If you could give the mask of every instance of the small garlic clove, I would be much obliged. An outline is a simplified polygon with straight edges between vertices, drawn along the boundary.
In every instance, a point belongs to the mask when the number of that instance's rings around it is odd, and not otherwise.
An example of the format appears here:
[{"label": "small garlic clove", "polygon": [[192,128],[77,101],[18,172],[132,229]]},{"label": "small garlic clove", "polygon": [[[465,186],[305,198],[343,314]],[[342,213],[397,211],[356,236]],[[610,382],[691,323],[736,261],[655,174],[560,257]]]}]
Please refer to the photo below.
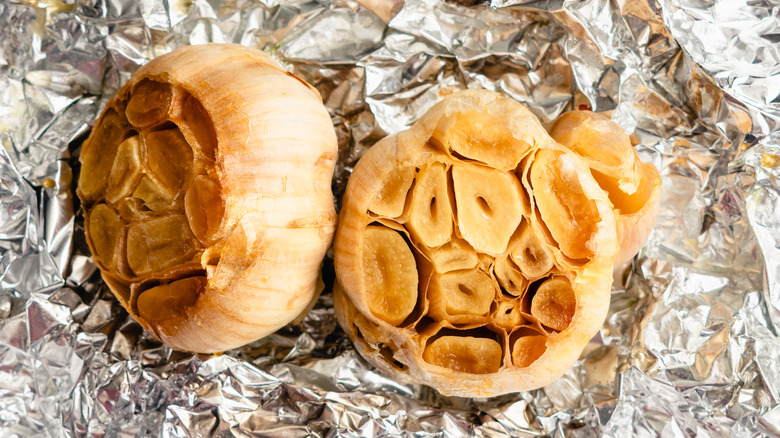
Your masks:
[{"label": "small garlic clove", "polygon": [[137,300],[138,314],[147,321],[158,322],[179,318],[195,303],[200,295],[206,289],[207,279],[203,276],[197,276],[174,281],[170,283],[154,287],[140,293]]},{"label": "small garlic clove", "polygon": [[469,317],[474,316],[487,316],[496,293],[490,276],[478,270],[467,270],[465,271],[454,271],[438,275],[434,275],[428,288],[428,299],[430,303],[429,314],[434,320],[447,320],[456,322],[453,318],[457,319],[461,316]]},{"label": "small garlic clove", "polygon": [[571,284],[566,278],[560,277],[554,277],[544,281],[539,287],[531,301],[531,314],[537,318],[543,325],[549,327],[554,330],[561,331],[566,329],[570,324],[576,309],[576,297]]},{"label": "small garlic clove", "polygon": [[546,337],[541,335],[521,336],[515,342],[513,348],[512,362],[516,367],[523,368],[528,367],[542,356],[546,350]]},{"label": "small garlic clove", "polygon": [[409,229],[412,234],[425,245],[429,247],[435,247],[440,246],[449,241],[452,234],[452,213],[447,186],[447,176],[445,164],[436,162],[420,170],[412,195],[409,219]]},{"label": "small garlic clove", "polygon": [[210,243],[221,227],[223,223],[225,211],[224,201],[221,196],[221,190],[218,183],[212,178],[206,175],[199,175],[193,181],[185,196],[185,213],[191,229],[197,238],[204,243]]},{"label": "small garlic clove", "polygon": [[410,167],[400,167],[391,173],[385,182],[381,190],[377,192],[375,196],[369,204],[369,210],[374,214],[391,218],[397,218],[403,213],[408,193],[414,180],[414,170]]},{"label": "small garlic clove", "polygon": [[145,158],[144,146],[139,135],[134,135],[124,140],[119,147],[109,174],[108,183],[105,194],[106,200],[112,203],[119,203],[122,199],[131,195],[134,189],[143,173],[143,166]]}]

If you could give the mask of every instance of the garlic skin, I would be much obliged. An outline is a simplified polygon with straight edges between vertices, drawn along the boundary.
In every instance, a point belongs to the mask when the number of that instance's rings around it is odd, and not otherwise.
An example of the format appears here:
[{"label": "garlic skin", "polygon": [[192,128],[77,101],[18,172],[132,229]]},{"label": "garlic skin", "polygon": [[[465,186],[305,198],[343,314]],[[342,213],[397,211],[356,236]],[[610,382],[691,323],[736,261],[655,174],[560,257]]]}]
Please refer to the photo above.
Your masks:
[{"label": "garlic skin", "polygon": [[84,209],[87,241],[103,277],[120,302],[143,327],[173,349],[203,353],[218,352],[235,348],[267,335],[296,318],[313,299],[323,257],[332,240],[336,221],[331,185],[337,150],[336,134],[317,90],[285,70],[263,52],[234,44],[209,44],[181,48],[144,64],[109,102],[82,149],[78,193]]},{"label": "garlic skin", "polygon": [[585,161],[553,140],[535,116],[521,104],[494,92],[471,90],[450,95],[437,104],[408,130],[385,138],[368,150],[356,165],[347,185],[333,248],[337,282],[334,288],[334,305],[338,321],[363,356],[384,373],[400,381],[430,385],[445,395],[485,397],[542,387],[562,374],[574,363],[588,342],[602,325],[608,311],[613,266],[618,249],[616,216],[609,198],[596,181]]}]

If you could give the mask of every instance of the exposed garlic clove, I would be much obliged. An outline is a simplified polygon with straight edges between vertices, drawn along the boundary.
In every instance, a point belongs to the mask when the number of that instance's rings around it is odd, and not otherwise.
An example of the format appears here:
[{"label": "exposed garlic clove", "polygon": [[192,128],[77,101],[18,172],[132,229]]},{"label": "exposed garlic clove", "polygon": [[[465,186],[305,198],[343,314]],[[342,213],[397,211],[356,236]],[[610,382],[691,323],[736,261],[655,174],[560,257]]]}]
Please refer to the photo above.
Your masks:
[{"label": "exposed garlic clove", "polygon": [[443,336],[431,342],[425,349],[422,357],[424,361],[432,365],[461,372],[473,374],[484,374],[497,372],[501,366],[502,358],[502,348],[494,339],[454,336]]},{"label": "exposed garlic clove", "polygon": [[583,187],[582,181],[586,176],[587,169],[584,164],[571,154],[548,149],[539,151],[531,166],[530,176],[535,191],[543,191],[548,195],[535,197],[536,205],[539,210],[543,222],[564,255],[574,260],[586,260],[594,256],[596,243],[594,241],[601,220],[599,210],[592,196],[599,189],[592,184],[588,187]]},{"label": "exposed garlic clove", "polygon": [[185,196],[185,213],[191,229],[197,238],[204,244],[211,242],[221,227],[224,219],[225,209],[224,201],[221,196],[219,184],[212,178],[206,175],[198,175],[193,181]]},{"label": "exposed garlic clove", "polygon": [[120,144],[110,171],[105,195],[107,202],[116,203],[130,195],[133,191],[143,173],[143,166],[145,159],[145,149],[140,137],[141,136],[135,135],[126,139]]},{"label": "exposed garlic clove", "polygon": [[117,266],[117,260],[120,255],[118,254],[123,248],[122,241],[124,241],[125,225],[115,211],[110,207],[105,204],[97,204],[86,217],[87,226],[96,231],[88,236],[94,255],[97,260],[105,269],[114,270]]},{"label": "exposed garlic clove", "polygon": [[514,342],[512,360],[515,367],[524,368],[529,366],[539,359],[546,350],[546,346],[547,338],[542,335],[521,336]]},{"label": "exposed garlic clove", "polygon": [[616,260],[616,265],[620,265],[630,260],[639,250],[646,240],[655,222],[660,202],[661,179],[657,169],[651,163],[643,163],[634,149],[628,136],[619,125],[603,115],[589,111],[571,111],[560,116],[551,129],[550,134],[554,139],[586,160],[596,181],[607,193],[618,214],[619,251]]},{"label": "exposed garlic clove", "polygon": [[544,243],[530,226],[528,222],[524,221],[520,226],[513,237],[509,245],[509,252],[511,259],[519,268],[522,273],[526,278],[534,280],[542,277],[548,273],[553,268],[554,264],[553,256],[550,252],[547,245]]},{"label": "exposed garlic clove", "polygon": [[486,316],[496,294],[490,276],[478,270],[468,270],[464,271],[455,271],[433,276],[429,285],[427,298],[430,304],[428,315],[435,320],[445,320],[457,323],[470,320],[474,316]]},{"label": "exposed garlic clove", "polygon": [[[359,350],[380,371],[402,381],[430,385],[446,395],[487,396],[538,388],[565,372],[603,323],[608,307],[613,264],[618,245],[614,210],[584,160],[553,141],[535,117],[521,104],[488,91],[467,91],[447,96],[408,130],[386,138],[369,149],[355,166],[345,192],[334,251],[337,285],[333,292],[337,319]],[[374,258],[378,249],[365,245],[381,230],[399,242],[385,246],[403,248],[405,256],[392,255],[394,260],[407,260],[391,275],[382,270],[382,279],[402,274],[410,286],[394,287],[392,295],[381,281],[368,281],[378,269],[361,261]],[[404,309],[396,315],[376,311],[376,302],[385,302],[388,295]],[[408,177],[408,169],[420,170]]]},{"label": "exposed garlic clove", "polygon": [[84,208],[87,239],[105,280],[120,302],[141,325],[174,349],[208,353],[235,348],[275,331],[298,316],[313,299],[322,260],[334,234],[335,214],[330,185],[337,152],[336,138],[330,118],[316,90],[289,73],[262,52],[233,44],[213,44],[180,48],[141,67],[109,103],[82,149],[78,192]]},{"label": "exposed garlic clove", "polygon": [[398,233],[387,228],[376,226],[366,227],[363,237],[363,251],[362,268],[365,278],[366,289],[374,291],[369,301],[369,306],[373,314],[379,318],[393,325],[398,325],[412,312],[417,301],[418,276],[414,256],[404,240]]},{"label": "exposed garlic clove", "polygon": [[479,264],[479,258],[476,252],[463,240],[453,237],[450,241],[441,246],[430,248],[423,248],[425,254],[431,262],[436,272],[443,273],[458,270],[473,269]]},{"label": "exposed garlic clove", "polygon": [[569,325],[575,312],[576,306],[576,297],[570,282],[566,278],[560,277],[554,277],[544,281],[539,287],[532,299],[531,304],[531,314],[537,318],[541,324],[554,330],[561,331],[566,329]]},{"label": "exposed garlic clove", "polygon": [[521,191],[519,181],[511,174],[477,166],[461,165],[454,165],[452,171],[453,182],[459,229],[462,236],[476,251],[492,255],[500,254],[506,250],[510,238],[522,220]]},{"label": "exposed garlic clove", "polygon": [[196,245],[185,217],[179,214],[174,214],[141,222],[136,222],[129,226],[127,234],[127,258],[129,266],[137,276],[142,276],[152,273],[162,271],[170,267],[192,259],[196,252]]},{"label": "exposed garlic clove", "polygon": [[369,204],[369,210],[375,214],[391,218],[396,218],[402,215],[409,190],[414,180],[414,170],[410,167],[400,167],[392,172],[382,188],[375,196]]},{"label": "exposed garlic clove", "polygon": [[442,245],[450,240],[452,233],[452,213],[447,186],[447,177],[445,165],[439,162],[435,162],[421,170],[412,194],[408,226],[413,235],[427,247],[436,247]]},{"label": "exposed garlic clove", "polygon": [[522,271],[517,268],[512,261],[507,258],[503,258],[495,261],[494,268],[494,273],[495,277],[498,281],[503,292],[513,296],[519,296],[528,287],[528,277],[524,275]]},{"label": "exposed garlic clove", "polygon": [[171,104],[173,94],[169,83],[163,82],[156,80],[145,78],[139,81],[130,93],[125,112],[127,120],[134,126],[143,128],[154,124],[163,122],[168,117],[168,110]]},{"label": "exposed garlic clove", "polygon": [[203,276],[197,276],[174,281],[167,284],[154,287],[142,292],[137,298],[138,315],[148,321],[163,323],[168,320],[181,318],[191,306],[195,304],[199,295],[205,290],[207,283],[207,278]]}]

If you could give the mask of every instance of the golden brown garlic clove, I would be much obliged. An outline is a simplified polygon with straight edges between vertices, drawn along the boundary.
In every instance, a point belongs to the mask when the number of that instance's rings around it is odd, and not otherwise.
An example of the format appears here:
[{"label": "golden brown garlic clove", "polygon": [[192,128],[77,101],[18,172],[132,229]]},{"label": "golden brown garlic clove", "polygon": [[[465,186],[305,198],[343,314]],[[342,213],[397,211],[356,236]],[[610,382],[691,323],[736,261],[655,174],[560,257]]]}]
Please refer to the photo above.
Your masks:
[{"label": "golden brown garlic clove", "polygon": [[651,164],[642,162],[633,147],[629,137],[618,124],[603,115],[589,111],[572,111],[562,115],[557,119],[550,132],[554,139],[580,156],[587,162],[596,181],[607,194],[618,214],[619,251],[616,260],[616,265],[620,265],[631,259],[639,250],[646,240],[655,222],[660,201],[661,180],[657,169]]},{"label": "golden brown garlic clove", "polygon": [[230,43],[179,48],[142,66],[109,103],[83,147],[80,158],[82,165],[77,192],[84,208],[87,240],[109,288],[141,325],[174,349],[201,352],[217,352],[237,347],[271,333],[303,312],[313,297],[322,260],[334,234],[335,214],[330,186],[337,148],[333,126],[316,90],[286,71],[262,52]]}]

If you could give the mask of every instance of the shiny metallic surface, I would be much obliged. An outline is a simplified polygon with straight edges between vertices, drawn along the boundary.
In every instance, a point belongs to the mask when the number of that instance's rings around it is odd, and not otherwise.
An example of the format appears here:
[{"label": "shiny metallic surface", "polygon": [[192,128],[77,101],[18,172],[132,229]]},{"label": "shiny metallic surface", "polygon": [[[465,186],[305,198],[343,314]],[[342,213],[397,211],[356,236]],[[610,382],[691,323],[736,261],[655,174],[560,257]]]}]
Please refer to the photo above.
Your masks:
[{"label": "shiny metallic surface", "polygon": [[[757,436],[780,435],[780,108],[779,6],[776,1],[604,0],[495,0],[491,2],[414,0],[389,2],[338,0],[46,1],[0,2],[0,266],[0,436],[44,436],[411,436],[420,437]],[[402,385],[377,373],[363,360],[337,326],[328,288],[307,317],[264,339],[222,355],[187,355],[161,346],[128,317],[102,283],[84,243],[83,222],[73,190],[79,172],[78,155],[81,142],[104,102],[147,60],[180,46],[210,42],[237,42],[263,49],[318,88],[337,128],[340,155],[333,186],[338,203],[351,169],[363,152],[383,136],[405,128],[443,96],[465,87],[499,90],[527,104],[544,122],[581,105],[607,112],[634,136],[640,155],[661,169],[663,194],[658,222],[645,248],[631,264],[616,269],[610,313],[604,326],[567,374],[540,390],[489,399],[446,398],[425,387]],[[323,278],[332,284],[332,264],[326,259]]]}]

